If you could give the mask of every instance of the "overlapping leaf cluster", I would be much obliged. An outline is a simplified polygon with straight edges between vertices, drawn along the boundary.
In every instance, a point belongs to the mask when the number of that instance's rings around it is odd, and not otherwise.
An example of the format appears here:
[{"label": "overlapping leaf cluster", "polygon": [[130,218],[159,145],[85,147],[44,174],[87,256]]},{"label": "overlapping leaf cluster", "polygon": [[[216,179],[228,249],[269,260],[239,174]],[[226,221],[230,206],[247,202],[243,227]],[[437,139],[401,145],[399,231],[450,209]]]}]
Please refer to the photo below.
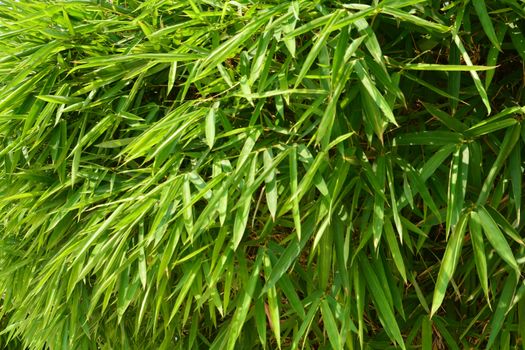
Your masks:
[{"label": "overlapping leaf cluster", "polygon": [[195,349],[301,349],[410,348],[436,349],[525,347],[524,217],[523,204],[525,85],[524,0],[462,1],[415,0],[337,1],[99,0],[58,1],[0,0],[0,318],[2,347],[39,349]]}]

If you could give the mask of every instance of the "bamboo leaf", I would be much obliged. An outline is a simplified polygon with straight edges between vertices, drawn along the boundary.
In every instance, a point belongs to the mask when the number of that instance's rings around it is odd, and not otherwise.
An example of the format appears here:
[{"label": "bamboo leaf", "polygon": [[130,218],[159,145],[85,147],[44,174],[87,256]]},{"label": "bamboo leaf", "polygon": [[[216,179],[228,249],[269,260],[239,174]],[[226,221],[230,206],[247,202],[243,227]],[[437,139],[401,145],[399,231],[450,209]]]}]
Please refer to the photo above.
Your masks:
[{"label": "bamboo leaf", "polygon": [[506,279],[501,294],[500,298],[496,306],[496,310],[491,320],[491,329],[490,336],[486,345],[486,349],[490,349],[494,343],[497,336],[502,327],[510,308],[512,298],[513,298],[516,286],[517,279],[515,275],[511,273]]},{"label": "bamboo leaf", "polygon": [[319,54],[329,35],[332,30],[332,26],[340,16],[343,12],[336,12],[334,16],[332,16],[323,29],[305,59],[298,74],[297,78],[294,85],[294,88],[297,88],[304,78],[312,65]]},{"label": "bamboo leaf", "polygon": [[358,61],[356,61],[355,66],[355,70],[359,78],[361,83],[367,92],[387,118],[391,122],[395,125],[397,125],[397,123],[390,107],[382,95],[377,89],[371,80],[368,74],[362,64]]},{"label": "bamboo leaf", "polygon": [[503,234],[499,228],[485,208],[480,206],[477,212],[481,226],[488,240],[493,247],[503,260],[512,267],[515,271],[519,271],[518,265],[511,249]]},{"label": "bamboo leaf", "polygon": [[464,213],[460,218],[447,244],[437,279],[432,301],[432,306],[430,316],[431,318],[437,312],[445,296],[446,290],[449,283],[452,278],[458,264],[462,246],[468,215]]},{"label": "bamboo leaf", "polygon": [[326,299],[321,302],[321,310],[323,321],[325,325],[328,335],[329,340],[333,348],[340,349],[342,346],[341,338],[334,317],[327,300]]},{"label": "bamboo leaf", "polygon": [[392,225],[389,219],[385,219],[385,225],[384,229],[385,233],[392,257],[396,266],[404,281],[407,282],[407,278],[405,266],[403,259],[403,255],[401,253]]},{"label": "bamboo leaf", "polygon": [[481,0],[472,0],[472,3],[480,21],[485,32],[487,36],[490,40],[493,45],[499,50],[501,50],[499,42],[496,35],[492,21],[488,13],[485,2]]},{"label": "bamboo leaf", "polygon": [[269,172],[267,177],[265,179],[266,187],[266,195],[267,205],[273,220],[275,221],[277,209],[277,202],[278,198],[276,176],[276,171],[274,167],[272,167],[273,157],[271,147],[263,151],[263,154],[265,170]]},{"label": "bamboo leaf", "polygon": [[374,301],[382,317],[382,323],[390,337],[403,349],[406,348],[391,306],[387,300],[377,276],[366,259],[361,257],[359,260],[361,268],[367,282],[367,288],[371,294]]},{"label": "bamboo leaf", "polygon": [[253,295],[254,295],[263,256],[260,250],[253,265],[253,271],[248,281],[246,288],[239,301],[240,302],[234,314],[228,330],[228,335],[226,348],[231,350],[234,349],[237,338],[238,338],[245,320],[247,316],[249,307],[252,301]]},{"label": "bamboo leaf", "polygon": [[461,142],[463,137],[458,133],[446,131],[422,131],[422,132],[400,135],[396,137],[395,141],[394,141],[396,145],[417,145],[444,146],[452,144],[457,144]]},{"label": "bamboo leaf", "polygon": [[[490,102],[488,98],[487,93],[476,71],[477,70],[470,70],[470,73],[473,79],[476,88],[487,110],[487,114],[491,114],[491,109]],[[453,35],[453,39],[465,62],[469,66],[474,66],[461,40],[457,34]]]},{"label": "bamboo leaf", "polygon": [[[240,202],[240,206],[237,210],[235,216],[233,231],[233,248],[235,251],[238,247],[244,235],[248,221],[249,211],[251,204],[251,192],[246,191],[241,195]],[[247,189],[253,182],[255,177],[256,165],[256,159],[254,156],[251,162],[250,168],[246,177],[245,184]]]},{"label": "bamboo leaf", "polygon": [[493,164],[484,182],[477,201],[477,205],[483,205],[487,201],[491,187],[493,183],[498,172],[503,165],[503,163],[509,155],[519,138],[520,132],[520,125],[518,124],[513,127],[508,129],[503,140],[502,144],[496,159]]},{"label": "bamboo leaf", "polygon": [[486,252],[483,238],[481,230],[480,218],[474,210],[470,215],[469,224],[470,232],[474,254],[476,268],[482,288],[484,292],[487,302],[490,306],[490,301],[489,294],[487,265],[486,256]]},{"label": "bamboo leaf", "polygon": [[177,61],[173,61],[170,65],[170,68],[168,78],[168,83],[166,95],[168,96],[173,88],[175,82],[177,71]]},{"label": "bamboo leaf", "polygon": [[447,238],[451,229],[453,229],[457,222],[463,207],[464,198],[467,190],[467,184],[469,160],[469,150],[467,146],[463,145],[457,149],[454,155],[450,169],[447,205],[446,230]]},{"label": "bamboo leaf", "polygon": [[206,117],[206,127],[205,129],[206,141],[210,149],[212,149],[215,141],[215,134],[216,114],[218,109],[220,105],[220,102],[216,102],[210,109],[207,114]]},{"label": "bamboo leaf", "polygon": [[403,66],[403,69],[409,70],[428,71],[444,71],[448,72],[461,71],[481,71],[492,70],[497,67],[491,66],[487,66],[471,65],[473,64],[467,65],[452,65],[430,64],[418,63],[416,64],[408,64]]}]

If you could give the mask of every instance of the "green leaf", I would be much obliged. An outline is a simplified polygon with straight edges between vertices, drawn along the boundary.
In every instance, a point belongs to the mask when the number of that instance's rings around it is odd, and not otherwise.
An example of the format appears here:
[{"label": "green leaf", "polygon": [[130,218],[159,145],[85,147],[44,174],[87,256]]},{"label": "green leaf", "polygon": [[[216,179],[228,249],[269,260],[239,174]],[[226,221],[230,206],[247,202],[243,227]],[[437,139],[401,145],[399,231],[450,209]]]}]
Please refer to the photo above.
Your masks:
[{"label": "green leaf", "polygon": [[394,173],[391,159],[388,159],[386,168],[386,172],[388,183],[389,190],[390,194],[390,205],[392,209],[392,216],[397,230],[400,238],[400,242],[403,243],[403,226],[402,224],[395,193],[394,177]]},{"label": "green leaf", "polygon": [[325,298],[321,303],[321,310],[324,326],[328,334],[328,338],[331,344],[334,349],[342,349],[342,343],[340,335],[338,331],[338,328],[328,302]]},{"label": "green leaf", "polygon": [[469,161],[469,148],[465,145],[463,145],[457,149],[454,155],[450,169],[447,202],[446,231],[447,238],[451,229],[453,230],[458,220],[463,207],[464,200],[467,189],[467,184]]},{"label": "green leaf", "polygon": [[268,289],[273,287],[281,278],[288,270],[295,260],[299,255],[306,244],[314,232],[313,227],[313,223],[314,217],[310,217],[309,221],[305,223],[305,233],[302,237],[300,242],[295,238],[291,240],[278,260],[274,265],[271,273],[261,293],[261,294],[265,293]]},{"label": "green leaf", "polygon": [[[476,88],[487,110],[487,114],[491,114],[491,108],[487,93],[478,75],[476,70],[470,70],[470,73],[473,79]],[[473,65],[469,55],[462,42],[458,35],[454,33],[453,39],[461,54],[464,60],[467,65],[473,67]]]},{"label": "green leaf", "polygon": [[473,210],[470,214],[469,227],[472,244],[477,273],[488,304],[490,305],[490,301],[489,294],[487,264],[486,252],[483,238],[481,230],[481,227],[479,215]]},{"label": "green leaf", "polygon": [[487,211],[483,206],[479,206],[477,212],[479,217],[479,221],[488,240],[493,247],[496,251],[507,264],[517,272],[519,271],[518,265],[511,249],[503,234],[495,222]]},{"label": "green leaf", "polygon": [[[383,196],[376,195],[374,199],[373,208],[373,213],[374,215],[372,220],[373,242],[374,248],[377,250],[381,237],[384,227],[384,211],[385,201]],[[377,159],[375,166],[375,172],[374,176],[378,183],[380,187],[384,187],[385,183],[385,157],[380,155]]]},{"label": "green leaf", "polygon": [[402,349],[405,349],[405,345],[397,322],[391,306],[388,302],[378,278],[376,274],[372,269],[366,257],[360,254],[359,265],[367,283],[367,288],[371,294],[373,300],[381,317],[381,322],[387,333]]},{"label": "green leaf", "polygon": [[168,84],[166,92],[166,94],[168,97],[170,93],[174,86],[177,72],[177,61],[173,61],[170,65],[170,68],[168,78]]},{"label": "green leaf", "polygon": [[452,278],[457,266],[461,252],[468,214],[463,214],[459,219],[457,224],[450,238],[447,243],[445,252],[441,264],[434,291],[432,302],[432,306],[430,314],[430,318],[437,312],[441,305],[445,296],[446,290],[449,283]]},{"label": "green leaf", "polygon": [[135,138],[126,138],[122,139],[112,140],[102,142],[95,145],[96,147],[103,148],[119,148],[127,145],[132,142]]},{"label": "green leaf", "polygon": [[[236,212],[233,230],[233,248],[235,251],[238,247],[244,235],[248,220],[252,197],[249,191],[245,190],[242,194],[239,203],[239,207]],[[254,181],[255,174],[256,168],[256,157],[253,157],[248,173],[245,180],[245,184],[246,190]]]},{"label": "green leaf", "polygon": [[498,130],[510,127],[517,123],[516,119],[512,118],[503,119],[503,120],[491,118],[472,127],[465,131],[466,135],[474,137],[478,137],[483,135],[492,133]]},{"label": "green leaf", "polygon": [[215,141],[215,134],[216,114],[218,109],[220,105],[220,102],[215,102],[208,112],[206,116],[206,125],[205,129],[206,143],[207,143],[209,148],[212,149]]},{"label": "green leaf", "polygon": [[405,163],[402,159],[396,158],[396,161],[400,166],[407,174],[409,178],[413,188],[420,194],[424,202],[430,209],[438,219],[440,222],[441,218],[441,215],[428,189],[423,180],[422,176],[413,169],[410,165]]},{"label": "green leaf", "polygon": [[397,269],[401,275],[406,284],[407,282],[407,278],[404,261],[403,260],[403,255],[402,255],[390,220],[387,217],[385,220],[385,226],[384,228],[385,234],[391,254]]},{"label": "green leaf", "polygon": [[310,50],[303,63],[299,72],[296,80],[293,88],[297,88],[304,78],[325,44],[332,29],[334,23],[340,16],[343,12],[336,12],[329,20]]},{"label": "green leaf", "polygon": [[[503,42],[504,37],[506,34],[507,28],[504,23],[499,22],[495,24],[496,32],[496,39],[499,44],[498,46],[494,46],[490,48],[487,57],[486,64],[492,66],[497,65],[499,55],[501,51],[501,47],[500,47]],[[491,70],[486,73],[485,84],[485,88],[488,89],[491,83],[496,72],[496,70]]]},{"label": "green leaf", "polygon": [[493,24],[486,7],[484,0],[472,0],[472,3],[480,21],[485,32],[487,36],[491,42],[497,49],[501,51],[500,43],[496,35]]},{"label": "green leaf", "polygon": [[458,144],[462,142],[462,138],[461,134],[455,132],[445,131],[424,131],[413,133],[400,135],[395,138],[394,143],[396,145],[410,145],[408,146],[417,145],[444,146],[452,144]]},{"label": "green leaf", "polygon": [[300,339],[307,331],[310,327],[312,323],[313,319],[318,311],[319,307],[319,303],[322,301],[319,297],[313,299],[313,301],[310,306],[308,312],[299,329],[295,334],[291,348],[294,349],[298,349]]},{"label": "green leaf", "polygon": [[51,95],[38,95],[37,98],[44,101],[51,103],[60,104],[72,104],[77,103],[83,101],[83,99],[82,98],[74,97],[63,96]]},{"label": "green leaf", "polygon": [[432,64],[418,63],[416,64],[407,64],[403,66],[403,69],[409,70],[428,71],[444,71],[448,72],[461,71],[481,71],[492,70],[497,67],[491,66],[467,65],[452,65]]},{"label": "green leaf", "polygon": [[506,133],[500,148],[498,155],[491,168],[484,182],[477,201],[476,204],[479,205],[483,205],[487,201],[491,188],[496,177],[504,162],[511,152],[519,138],[520,132],[520,124],[518,124],[513,127],[508,129]]},{"label": "green leaf", "polygon": [[266,347],[267,336],[266,333],[266,323],[265,304],[263,299],[258,299],[255,304],[255,318],[256,326],[260,341],[263,346],[263,349],[267,348]]},{"label": "green leaf", "polygon": [[433,345],[432,336],[433,332],[432,331],[432,320],[425,316],[422,316],[422,324],[421,328],[422,328],[421,332],[422,342],[422,350],[432,350],[432,343]]},{"label": "green leaf", "polygon": [[369,76],[362,64],[358,60],[355,63],[355,70],[359,78],[361,83],[367,92],[377,105],[382,112],[383,112],[387,119],[395,125],[398,125],[396,121],[391,108],[388,104],[383,96],[375,86]]},{"label": "green leaf", "polygon": [[[430,84],[424,80],[419,78],[416,76],[411,74],[406,71],[401,71],[402,75],[407,78],[423,86],[441,96],[445,97],[449,99],[454,103],[459,100],[458,96],[454,96],[435,86],[431,84]],[[456,74],[459,74],[459,72],[450,72],[449,75],[449,83],[453,84],[450,81],[455,79]],[[459,95],[459,90],[458,93]]]},{"label": "green leaf", "polygon": [[511,180],[512,190],[512,195],[516,212],[516,225],[520,225],[521,213],[521,206],[523,179],[523,171],[521,171],[521,166],[522,162],[521,153],[522,145],[518,139],[517,144],[514,148],[510,155],[509,164],[509,171]]},{"label": "green leaf", "polygon": [[525,243],[523,239],[517,231],[507,220],[503,215],[496,210],[490,206],[485,205],[484,207],[491,217],[503,230],[508,236],[521,245],[525,245]]},{"label": "green leaf", "polygon": [[457,149],[457,144],[448,144],[441,148],[430,157],[420,169],[419,172],[423,181],[428,180],[436,171],[444,161],[453,151]]},{"label": "green leaf", "polygon": [[299,207],[298,189],[297,178],[298,177],[297,172],[297,158],[296,147],[293,147],[290,156],[289,160],[290,172],[290,195],[292,198],[292,213],[295,227],[298,240],[300,240],[302,235],[301,234],[302,231],[301,226],[301,221]]},{"label": "green leaf", "polygon": [[249,76],[249,84],[251,85],[255,83],[260,76],[263,70],[265,65],[270,61],[267,56],[268,48],[272,38],[273,33],[272,30],[267,30],[269,31],[264,32],[260,38],[258,42],[257,50],[255,55],[255,59],[252,61],[252,65],[251,70]]},{"label": "green leaf", "polygon": [[446,126],[453,131],[461,133],[465,132],[468,128],[462,122],[452,117],[445,112],[430,104],[423,103],[423,105],[427,111],[442,122]]},{"label": "green leaf", "polygon": [[[277,292],[275,286],[267,290],[268,310],[269,316],[270,314],[269,320],[271,328],[276,338],[279,349],[281,346],[281,339],[280,335],[281,333],[280,328],[281,318],[280,318]],[[271,272],[271,268],[270,259],[266,255],[263,259],[265,274],[268,276]]]},{"label": "green leaf", "polygon": [[267,204],[271,217],[275,221],[277,209],[278,194],[277,190],[276,173],[276,169],[272,166],[273,158],[272,149],[268,148],[263,151],[263,157],[265,170],[268,171],[268,175],[265,179],[266,188],[265,188]]},{"label": "green leaf", "polygon": [[193,224],[194,222],[192,204],[192,195],[190,185],[189,177],[188,174],[185,178],[183,185],[183,199],[184,211],[183,209],[184,224],[188,233],[190,233],[190,238],[193,231]]},{"label": "green leaf", "polygon": [[[402,21],[406,21],[412,23],[418,27],[421,27],[431,31],[435,31],[443,33],[449,32],[451,29],[450,27],[437,23],[429,21],[414,15],[408,13],[403,11],[388,7],[384,7],[383,12],[392,16]],[[391,1],[392,3],[390,6],[398,7],[397,1]],[[383,5],[385,5],[385,1],[383,1]]]},{"label": "green leaf", "polygon": [[259,278],[259,272],[261,265],[263,255],[261,249],[256,258],[253,266],[251,275],[247,281],[246,287],[240,297],[239,302],[228,328],[227,349],[232,350],[235,348],[236,341],[240,334],[245,320],[247,316],[249,307],[250,307],[255,290],[258,278]]},{"label": "green leaf", "polygon": [[494,343],[499,332],[502,328],[504,324],[506,316],[510,310],[510,308],[516,287],[518,278],[517,277],[518,275],[511,273],[506,279],[497,304],[496,309],[490,323],[491,330],[490,332],[490,336],[487,342],[485,349],[491,349]]},{"label": "green leaf", "polygon": [[519,25],[519,23],[518,19],[516,19],[512,22],[506,24],[510,27],[509,33],[512,41],[512,43],[516,49],[517,52],[524,61],[525,59],[525,40],[524,38],[522,26]]},{"label": "green leaf", "polygon": [[346,64],[344,70],[339,77],[332,92],[330,93],[329,98],[330,101],[327,106],[319,125],[319,128],[316,135],[317,143],[323,143],[325,150],[327,147],[329,142],[334,121],[336,116],[337,106],[341,94],[353,69],[353,62],[349,64]]}]

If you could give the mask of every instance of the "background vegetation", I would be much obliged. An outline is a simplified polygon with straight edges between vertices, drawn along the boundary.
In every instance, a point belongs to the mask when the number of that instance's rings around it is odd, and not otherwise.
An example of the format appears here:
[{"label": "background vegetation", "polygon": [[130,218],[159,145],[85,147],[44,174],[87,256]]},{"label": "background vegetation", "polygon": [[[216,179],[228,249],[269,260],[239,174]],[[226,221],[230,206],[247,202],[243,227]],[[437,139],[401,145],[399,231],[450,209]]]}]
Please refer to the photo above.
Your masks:
[{"label": "background vegetation", "polygon": [[349,1],[296,0],[292,1],[146,0],[54,1],[0,0],[0,343],[13,349],[257,349],[373,349],[402,348],[447,349],[470,348],[525,349],[524,217],[523,204],[525,85],[524,0],[459,1],[417,0]]}]

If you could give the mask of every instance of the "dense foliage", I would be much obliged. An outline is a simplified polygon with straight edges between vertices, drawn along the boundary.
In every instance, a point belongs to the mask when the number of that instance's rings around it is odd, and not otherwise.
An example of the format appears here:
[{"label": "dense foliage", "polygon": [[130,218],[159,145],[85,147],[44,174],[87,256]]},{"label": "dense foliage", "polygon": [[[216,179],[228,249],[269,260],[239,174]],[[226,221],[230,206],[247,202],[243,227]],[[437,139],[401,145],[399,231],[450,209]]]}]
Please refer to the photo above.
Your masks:
[{"label": "dense foliage", "polygon": [[524,216],[523,204],[525,85],[524,0],[457,1],[421,0],[349,1],[295,0],[291,1],[147,0],[0,0],[0,347],[39,349],[278,349],[385,349],[390,347],[434,349],[480,348],[525,349]]}]

